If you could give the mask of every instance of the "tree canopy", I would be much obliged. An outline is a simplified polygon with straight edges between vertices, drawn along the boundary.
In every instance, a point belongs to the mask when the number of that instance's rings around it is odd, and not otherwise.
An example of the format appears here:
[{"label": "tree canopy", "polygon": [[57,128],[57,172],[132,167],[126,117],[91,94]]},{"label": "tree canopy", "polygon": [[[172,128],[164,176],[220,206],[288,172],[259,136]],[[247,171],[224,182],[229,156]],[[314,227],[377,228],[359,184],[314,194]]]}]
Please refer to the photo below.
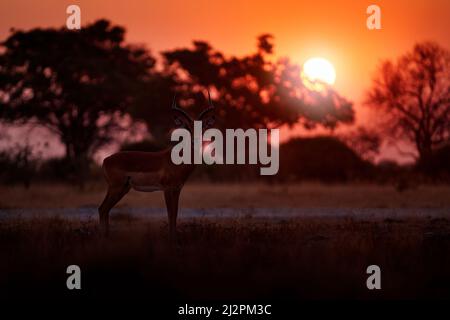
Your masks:
[{"label": "tree canopy", "polygon": [[292,63],[286,57],[275,61],[273,55],[274,48],[272,35],[265,34],[258,37],[256,52],[242,57],[227,56],[211,47],[209,43],[202,41],[193,41],[193,48],[184,48],[164,52],[166,71],[175,75],[182,96],[186,97],[186,105],[200,108],[206,104],[205,93],[208,89],[212,92],[214,103],[220,111],[218,117],[224,127],[231,128],[256,128],[277,127],[283,125],[291,126],[300,123],[307,128],[312,128],[318,124],[328,128],[334,128],[340,123],[348,123],[353,121],[354,115],[352,104],[330,88],[321,92],[308,90],[304,85],[300,75],[300,67]]},{"label": "tree canopy", "polygon": [[400,57],[396,62],[386,61],[381,65],[374,79],[373,84],[367,95],[366,104],[375,109],[382,111],[378,114],[385,120],[384,125],[391,137],[407,140],[415,145],[419,158],[419,166],[428,167],[434,149],[450,140],[450,54],[448,50],[432,42],[423,42],[414,46],[413,50]]},{"label": "tree canopy", "polygon": [[131,45],[125,42],[125,29],[106,20],[99,20],[78,30],[68,30],[64,28],[33,29],[28,31],[14,31],[0,46],[0,118],[16,123],[26,123],[33,122],[46,127],[56,134],[66,149],[66,159],[77,165],[86,165],[87,161],[98,149],[111,141],[114,133],[123,128],[123,116],[127,114],[145,121],[155,141],[164,141],[172,124],[170,105],[175,92],[180,106],[197,115],[206,105],[207,90],[211,92],[214,103],[218,110],[219,128],[270,128],[286,125],[293,126],[299,123],[308,129],[320,124],[327,128],[334,128],[340,123],[353,122],[354,114],[352,104],[329,87],[325,91],[318,92],[307,89],[302,82],[300,66],[292,63],[286,58],[275,60],[273,38],[270,34],[259,35],[255,52],[241,57],[227,56],[204,41],[193,41],[193,48],[182,48],[163,52],[161,56],[161,68],[157,67],[156,60],[145,47]]},{"label": "tree canopy", "polygon": [[124,41],[125,28],[112,25],[107,20],[100,20],[77,31],[70,31],[65,28],[57,29],[35,29],[28,31],[15,31],[1,44],[4,50],[1,56],[0,79],[0,105],[2,117],[17,122],[34,121],[48,128],[57,135],[66,148],[66,157],[72,161],[83,162],[96,150],[111,140],[111,133],[121,127],[121,118],[131,105],[137,93],[149,79],[150,71],[154,68],[155,60],[145,49],[126,45]]}]

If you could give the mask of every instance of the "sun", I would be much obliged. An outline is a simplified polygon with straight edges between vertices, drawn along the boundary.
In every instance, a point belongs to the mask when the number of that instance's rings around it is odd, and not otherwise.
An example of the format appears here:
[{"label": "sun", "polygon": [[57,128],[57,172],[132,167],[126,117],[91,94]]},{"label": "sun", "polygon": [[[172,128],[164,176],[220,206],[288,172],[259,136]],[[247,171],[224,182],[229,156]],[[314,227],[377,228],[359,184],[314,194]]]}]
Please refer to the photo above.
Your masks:
[{"label": "sun", "polygon": [[324,89],[328,85],[334,85],[336,78],[336,74],[334,66],[327,60],[323,58],[317,57],[308,59],[305,63],[304,62],[301,76],[304,82],[306,87],[310,89],[320,91]]}]

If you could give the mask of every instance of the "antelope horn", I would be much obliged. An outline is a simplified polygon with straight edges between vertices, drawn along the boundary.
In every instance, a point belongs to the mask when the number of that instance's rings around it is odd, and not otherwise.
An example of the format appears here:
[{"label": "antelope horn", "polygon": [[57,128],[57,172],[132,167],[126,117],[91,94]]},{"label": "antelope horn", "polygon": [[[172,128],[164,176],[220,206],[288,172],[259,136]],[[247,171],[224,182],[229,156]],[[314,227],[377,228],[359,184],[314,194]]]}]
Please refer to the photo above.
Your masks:
[{"label": "antelope horn", "polygon": [[214,108],[214,104],[213,106],[210,94],[210,92],[208,89],[207,93],[208,91],[208,98],[209,106],[213,108]]},{"label": "antelope horn", "polygon": [[215,108],[215,107],[212,102],[209,90],[208,91],[208,97],[209,107],[201,112],[198,117],[198,119],[202,119],[203,116],[207,113],[214,110]]}]

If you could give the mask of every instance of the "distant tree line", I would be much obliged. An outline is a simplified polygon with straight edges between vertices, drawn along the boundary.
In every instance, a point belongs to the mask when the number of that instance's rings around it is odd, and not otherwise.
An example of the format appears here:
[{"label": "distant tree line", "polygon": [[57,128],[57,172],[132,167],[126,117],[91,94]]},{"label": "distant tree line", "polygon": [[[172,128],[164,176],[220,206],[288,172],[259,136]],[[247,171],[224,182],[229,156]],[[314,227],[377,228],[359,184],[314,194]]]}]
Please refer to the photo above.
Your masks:
[{"label": "distant tree line", "polygon": [[[300,124],[308,130],[320,126],[331,130],[342,124],[351,124],[354,120],[353,104],[331,88],[318,92],[307,89],[302,82],[300,68],[285,58],[274,60],[274,38],[268,34],[259,35],[254,53],[243,56],[227,56],[204,41],[194,41],[191,47],[166,51],[156,58],[146,47],[130,44],[125,41],[125,29],[106,20],[99,20],[75,32],[63,28],[33,29],[29,31],[14,31],[0,45],[0,120],[12,124],[34,123],[46,127],[57,136],[65,148],[65,157],[59,166],[82,184],[86,178],[94,154],[101,148],[113,141],[115,134],[129,129],[128,116],[146,123],[153,143],[161,147],[167,143],[172,123],[170,105],[175,93],[181,106],[191,113],[197,113],[206,106],[206,92],[210,91],[217,110],[218,128],[272,128],[285,125],[292,126]],[[384,109],[383,114],[390,117],[389,127],[394,135],[409,139],[416,144],[420,163],[431,163],[433,148],[449,139],[450,115],[449,98],[448,52],[432,42],[415,46],[414,52],[400,59],[397,64],[388,62],[382,66],[367,99],[367,105]],[[372,158],[380,143],[379,138],[363,130],[346,137],[345,141],[366,155],[366,159]],[[305,142],[299,144],[298,148],[310,146]],[[290,163],[285,165],[294,170],[296,165]]]}]

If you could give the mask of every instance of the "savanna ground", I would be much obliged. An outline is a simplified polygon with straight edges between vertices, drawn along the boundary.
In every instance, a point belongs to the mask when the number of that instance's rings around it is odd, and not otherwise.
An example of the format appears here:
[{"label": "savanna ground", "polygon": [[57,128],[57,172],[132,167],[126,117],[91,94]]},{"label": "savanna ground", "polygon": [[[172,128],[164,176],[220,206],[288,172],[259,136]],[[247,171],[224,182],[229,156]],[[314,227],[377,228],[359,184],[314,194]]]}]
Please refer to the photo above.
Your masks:
[{"label": "savanna ground", "polygon": [[[294,217],[287,219],[224,218],[220,219],[204,218],[181,219],[178,226],[178,246],[172,247],[167,238],[167,221],[163,219],[143,219],[122,213],[112,216],[112,232],[108,238],[100,236],[96,221],[67,220],[63,217],[23,219],[12,217],[0,221],[0,297],[12,299],[64,298],[145,299],[178,301],[240,299],[325,299],[346,298],[371,299],[450,298],[450,222],[449,218],[418,217],[403,219],[382,218],[369,221],[346,218],[308,218]],[[181,206],[193,208],[231,207],[236,209],[248,207],[267,208],[296,207],[371,208],[450,208],[450,186],[421,186],[398,193],[393,186],[367,185],[334,185],[304,184],[287,186],[254,184],[229,185],[211,184],[188,184],[182,193]],[[66,185],[37,185],[26,191],[20,187],[0,187],[0,208],[48,208],[97,206],[105,194],[102,185],[94,184],[82,191]],[[162,193],[131,193],[119,204],[125,213],[127,207],[164,207]],[[78,264],[82,270],[82,291],[70,291],[66,289],[66,267],[72,264]],[[366,267],[372,264],[380,265],[382,272],[382,290],[369,291],[366,287]]]},{"label": "savanna ground", "polygon": [[[260,208],[295,207],[374,208],[450,208],[450,185],[417,185],[400,192],[393,185],[363,184],[329,184],[313,183],[291,184],[264,184],[260,183],[226,184],[202,183],[188,183],[181,191],[180,206],[188,208],[247,208],[251,207]],[[0,186],[0,209],[15,208],[41,208],[98,207],[103,199],[106,192],[106,184],[102,182],[89,183],[82,191],[78,187],[65,184],[34,184],[28,191],[20,186]],[[165,207],[162,192],[145,193],[131,190],[117,206],[122,208],[131,207]]]}]

